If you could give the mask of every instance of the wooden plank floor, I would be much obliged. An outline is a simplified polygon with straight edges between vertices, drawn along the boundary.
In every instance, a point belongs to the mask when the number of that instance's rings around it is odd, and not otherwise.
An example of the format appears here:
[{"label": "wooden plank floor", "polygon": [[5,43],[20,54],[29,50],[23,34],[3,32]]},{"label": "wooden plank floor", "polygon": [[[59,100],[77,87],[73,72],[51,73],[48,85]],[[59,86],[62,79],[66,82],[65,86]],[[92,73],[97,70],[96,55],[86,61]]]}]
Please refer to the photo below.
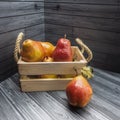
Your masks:
[{"label": "wooden plank floor", "polygon": [[19,76],[17,73],[11,77],[0,83],[0,120],[120,120],[120,74],[110,72],[97,69],[94,68],[94,72],[95,76],[90,80],[90,84],[92,85],[94,93],[92,98],[90,102],[86,107],[81,109],[79,108],[74,108],[72,107],[68,104],[66,96],[65,91],[59,91],[39,92],[24,93],[20,91]]}]

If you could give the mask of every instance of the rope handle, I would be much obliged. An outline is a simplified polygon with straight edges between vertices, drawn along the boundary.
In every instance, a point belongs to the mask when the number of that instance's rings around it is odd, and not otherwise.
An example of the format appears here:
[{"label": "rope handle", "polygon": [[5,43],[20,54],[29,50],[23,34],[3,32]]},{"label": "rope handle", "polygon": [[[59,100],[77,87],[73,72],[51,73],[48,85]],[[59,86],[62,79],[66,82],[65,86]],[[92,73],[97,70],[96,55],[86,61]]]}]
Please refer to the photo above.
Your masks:
[{"label": "rope handle", "polygon": [[81,53],[82,52],[83,54],[85,50],[87,54],[88,55],[86,59],[88,63],[89,62],[92,60],[93,56],[92,51],[84,44],[80,38],[77,38],[75,39],[78,44],[82,49]]},{"label": "rope handle", "polygon": [[19,33],[17,38],[16,41],[14,52],[14,58],[17,63],[19,59],[18,55],[19,57],[20,51],[20,43],[22,40],[24,36],[25,35],[21,32],[22,33]]},{"label": "rope handle", "polygon": [[[19,33],[17,38],[16,41],[14,52],[14,58],[17,63],[19,59],[20,49],[20,43],[22,40],[24,36],[24,33],[20,32],[22,33]],[[76,42],[78,43],[81,48],[81,52],[84,53],[84,51],[86,51],[88,55],[87,59],[86,57],[87,62],[90,62],[93,57],[92,51],[82,42],[83,41],[79,39],[81,38],[76,38]]]}]

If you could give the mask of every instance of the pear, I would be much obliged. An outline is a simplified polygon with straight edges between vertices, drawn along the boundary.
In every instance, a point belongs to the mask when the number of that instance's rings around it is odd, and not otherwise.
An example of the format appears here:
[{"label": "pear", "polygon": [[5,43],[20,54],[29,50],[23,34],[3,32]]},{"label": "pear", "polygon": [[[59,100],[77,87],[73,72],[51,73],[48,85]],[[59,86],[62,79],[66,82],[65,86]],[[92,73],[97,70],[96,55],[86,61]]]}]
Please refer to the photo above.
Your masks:
[{"label": "pear", "polygon": [[48,56],[45,56],[43,62],[53,62],[53,58]]},{"label": "pear", "polygon": [[52,43],[48,42],[41,42],[41,43],[44,48],[45,52],[45,56],[50,57],[51,57],[52,54],[55,48],[55,47]]},{"label": "pear", "polygon": [[81,107],[85,107],[90,101],[93,94],[93,91],[91,86],[87,80],[86,78],[81,75],[79,75],[75,77],[71,80],[73,81],[70,81],[66,87],[66,93],[68,100],[68,101],[72,106]]},{"label": "pear", "polygon": [[30,62],[38,62],[43,60],[45,55],[44,49],[40,42],[29,39],[28,39],[24,41],[22,45],[21,53],[20,54],[22,58],[23,61]]},{"label": "pear", "polygon": [[72,52],[71,44],[70,40],[69,40],[65,38],[60,38],[57,43],[56,47],[52,54],[52,59],[53,57],[54,61],[61,61],[65,62],[66,61],[72,61],[72,55],[73,57]]},{"label": "pear", "polygon": [[[38,78],[57,78],[57,75],[53,74],[45,74],[43,75],[39,75]],[[45,56],[44,60],[42,61],[45,62],[53,62],[53,58],[48,56]]]},{"label": "pear", "polygon": [[41,78],[49,78],[47,79],[53,78],[57,78],[57,75],[53,74],[44,74],[46,75],[41,75]]}]

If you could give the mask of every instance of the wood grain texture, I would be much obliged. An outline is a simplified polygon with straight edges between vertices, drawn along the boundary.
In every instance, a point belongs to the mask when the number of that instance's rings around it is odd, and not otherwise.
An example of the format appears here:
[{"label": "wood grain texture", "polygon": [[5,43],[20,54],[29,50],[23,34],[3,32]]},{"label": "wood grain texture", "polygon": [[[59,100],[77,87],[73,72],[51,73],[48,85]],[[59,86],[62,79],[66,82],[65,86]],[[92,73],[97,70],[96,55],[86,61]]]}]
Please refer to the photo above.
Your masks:
[{"label": "wood grain texture", "polygon": [[31,26],[38,24],[42,24],[44,21],[43,17],[43,13],[41,14],[36,14],[24,16],[20,16],[7,18],[1,18],[0,21],[1,26],[0,29],[0,33],[2,33],[12,31],[18,29],[20,29]]},{"label": "wood grain texture", "polygon": [[[118,46],[120,45],[118,37],[119,38],[120,38],[120,34],[118,33],[106,31],[94,30],[95,29],[91,30],[93,29],[82,28],[70,26],[59,25],[51,24],[45,24],[45,32],[50,34],[52,35],[54,34],[59,36],[60,34],[62,38],[66,32],[68,38],[69,36],[73,38],[74,39],[78,37],[80,37],[83,41],[83,43],[85,39],[92,42],[93,43],[95,41],[101,42],[101,44],[105,44],[103,43],[108,44]],[[47,33],[46,36],[48,35]],[[93,39],[90,39],[91,38]]]},{"label": "wood grain texture", "polygon": [[22,114],[21,116],[17,110],[16,112],[16,108],[13,107],[13,103],[12,105],[11,103],[7,98],[4,93],[0,90],[0,94],[1,98],[0,107],[1,109],[0,116],[2,120],[11,120],[9,119],[18,120],[23,120]]},{"label": "wood grain texture", "polygon": [[74,4],[75,3],[88,4],[109,4],[107,5],[111,4],[114,5],[112,4],[117,4],[118,0],[113,0],[115,1],[111,0],[103,0],[105,1],[101,0],[102,1],[96,0],[54,0],[48,1],[50,0],[45,0],[45,2],[49,3],[53,2],[62,3],[60,2],[65,3],[69,3]]},{"label": "wood grain texture", "polygon": [[17,72],[17,66],[14,60],[13,55],[15,44],[15,43],[18,33],[23,32],[25,35],[25,39],[29,38],[34,39],[40,40],[44,40],[45,35],[44,30],[44,1],[42,0],[32,1],[34,0],[3,0],[5,1],[0,1],[0,57],[0,67],[1,65],[0,74],[0,81],[4,81],[3,80],[16,72]]},{"label": "wood grain texture", "polygon": [[[18,111],[23,116],[25,120],[29,119],[31,120],[35,119],[36,120],[44,120],[45,118],[49,118],[47,119],[51,118],[36,104],[37,103],[33,101],[24,93],[22,94],[17,86],[9,79],[9,81],[4,82],[1,87],[1,89],[6,96],[7,96],[9,100]],[[5,86],[5,87],[2,86],[6,85]],[[7,94],[8,93],[10,94]]]},{"label": "wood grain texture", "polygon": [[115,5],[105,5],[107,4],[103,5],[105,4],[100,5],[102,4],[81,4],[75,3],[77,4],[73,3],[75,4],[70,3],[66,3],[60,2],[62,3],[53,2],[55,3],[51,2],[52,3],[48,2],[48,4],[46,1],[45,6],[45,13],[51,13],[62,14],[66,15],[81,16],[97,17],[108,18],[117,18],[117,16],[116,16],[118,12],[117,7],[119,6]]},{"label": "wood grain texture", "polygon": [[37,1],[42,2],[45,0],[0,0],[0,2],[4,2],[2,1],[7,2],[35,2],[33,1],[39,2]]},{"label": "wood grain texture", "polygon": [[84,108],[79,108],[71,107],[68,103],[65,91],[59,91],[39,92],[26,92],[28,93],[21,92],[19,80],[19,75],[17,74],[14,75],[4,81],[0,83],[0,113],[0,118],[3,120],[12,120],[10,119],[17,120],[57,120],[55,119],[62,120],[79,120],[77,119],[84,120],[104,120],[119,120],[120,118],[120,74],[115,73],[94,68],[94,78],[90,79],[89,81],[93,89],[93,95],[91,100],[89,104]]},{"label": "wood grain texture", "polygon": [[[61,14],[52,14],[46,13],[45,22],[51,24],[55,24],[69,26],[84,28],[93,29],[107,31],[115,32],[119,32],[120,30],[120,28],[118,26],[120,25],[119,20],[113,19],[106,19],[94,17],[78,16],[65,15]],[[65,19],[60,19],[63,18]]]},{"label": "wood grain texture", "polygon": [[44,6],[43,2],[0,2],[0,18],[4,17],[17,16],[24,15],[33,14],[40,13],[44,12]]},{"label": "wood grain texture", "polygon": [[[44,34],[44,22],[43,24],[39,24],[35,25],[25,28],[25,39],[29,39],[27,38],[38,40],[42,40],[44,37],[41,35]],[[39,39],[35,39],[35,36],[38,36],[39,34]]]}]

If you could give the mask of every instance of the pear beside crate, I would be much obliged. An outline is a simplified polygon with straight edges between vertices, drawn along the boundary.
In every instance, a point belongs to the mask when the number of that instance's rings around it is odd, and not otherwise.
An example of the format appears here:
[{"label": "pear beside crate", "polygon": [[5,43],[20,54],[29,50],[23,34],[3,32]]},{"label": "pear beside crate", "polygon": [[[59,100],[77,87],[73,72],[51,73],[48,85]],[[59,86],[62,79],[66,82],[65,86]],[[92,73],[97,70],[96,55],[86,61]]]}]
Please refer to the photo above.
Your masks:
[{"label": "pear beside crate", "polygon": [[65,90],[65,88],[69,81],[73,79],[71,78],[46,78],[48,79],[28,77],[30,75],[34,75],[51,74],[62,75],[71,74],[75,75],[76,74],[80,74],[81,70],[82,67],[86,66],[87,62],[83,55],[82,54],[77,46],[72,46],[73,55],[75,60],[76,61],[68,62],[25,62],[21,60],[21,57],[18,61],[18,70],[21,77],[20,78],[21,87],[22,91],[26,92],[33,91],[41,91],[58,90]]}]

